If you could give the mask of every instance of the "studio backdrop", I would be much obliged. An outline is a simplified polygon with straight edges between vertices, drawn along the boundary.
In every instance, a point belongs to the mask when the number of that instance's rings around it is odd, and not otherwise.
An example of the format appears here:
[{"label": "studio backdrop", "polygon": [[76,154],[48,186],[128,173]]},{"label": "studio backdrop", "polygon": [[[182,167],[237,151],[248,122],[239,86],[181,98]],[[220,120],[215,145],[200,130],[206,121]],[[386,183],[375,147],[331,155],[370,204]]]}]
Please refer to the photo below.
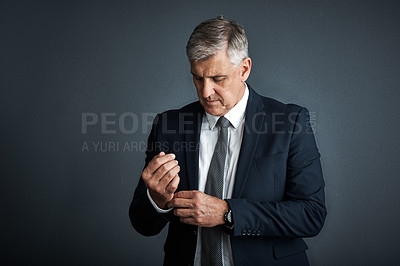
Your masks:
[{"label": "studio backdrop", "polygon": [[249,42],[249,53],[253,63],[248,83],[260,93],[286,103],[295,103],[308,108],[320,153],[326,186],[327,219],[322,232],[314,238],[306,239],[311,265],[393,265],[398,262],[400,230],[400,181],[398,168],[400,95],[400,3],[393,1],[215,1],[1,1],[0,6],[1,177],[0,194],[1,265],[32,264],[68,265],[81,264],[136,265],[161,265],[166,229],[158,236],[148,238],[140,235],[132,229],[128,216],[128,208],[143,167],[147,139],[154,116],[159,112],[180,107],[197,99],[185,51],[186,42],[195,26],[203,20],[221,15],[237,21],[244,26]]}]

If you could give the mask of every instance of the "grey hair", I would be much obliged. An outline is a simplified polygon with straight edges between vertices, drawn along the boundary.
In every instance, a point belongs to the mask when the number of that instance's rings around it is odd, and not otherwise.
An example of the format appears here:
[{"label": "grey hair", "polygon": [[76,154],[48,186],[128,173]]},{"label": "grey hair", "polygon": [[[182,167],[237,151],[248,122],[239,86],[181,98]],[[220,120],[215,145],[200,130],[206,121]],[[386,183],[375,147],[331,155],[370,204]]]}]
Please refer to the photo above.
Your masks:
[{"label": "grey hair", "polygon": [[231,63],[238,67],[244,58],[248,58],[248,41],[243,28],[237,22],[229,20],[220,15],[219,17],[207,20],[199,24],[192,33],[188,41],[186,48],[186,53],[190,62],[202,61],[208,59],[227,47],[227,52],[230,59]]}]

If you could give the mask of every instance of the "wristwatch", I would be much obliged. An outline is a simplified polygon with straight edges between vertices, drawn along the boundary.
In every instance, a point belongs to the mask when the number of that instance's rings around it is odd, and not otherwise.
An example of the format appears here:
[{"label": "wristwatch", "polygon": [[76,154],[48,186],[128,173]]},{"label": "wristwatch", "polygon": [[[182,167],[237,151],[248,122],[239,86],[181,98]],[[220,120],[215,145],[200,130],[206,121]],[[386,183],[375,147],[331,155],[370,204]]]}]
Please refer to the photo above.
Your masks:
[{"label": "wristwatch", "polygon": [[224,225],[225,228],[228,229],[229,233],[233,233],[234,225],[232,211],[230,208],[225,214],[224,217],[225,224]]}]

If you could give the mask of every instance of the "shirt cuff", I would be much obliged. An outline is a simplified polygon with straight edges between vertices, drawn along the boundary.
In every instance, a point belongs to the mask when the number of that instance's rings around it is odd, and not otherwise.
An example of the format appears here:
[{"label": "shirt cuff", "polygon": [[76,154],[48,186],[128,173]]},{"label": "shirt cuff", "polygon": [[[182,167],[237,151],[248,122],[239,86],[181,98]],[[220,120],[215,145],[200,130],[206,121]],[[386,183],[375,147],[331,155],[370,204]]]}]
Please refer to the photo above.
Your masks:
[{"label": "shirt cuff", "polygon": [[158,213],[166,213],[170,212],[173,208],[172,208],[165,210],[158,207],[156,203],[155,203],[150,195],[148,188],[147,191],[147,195],[149,199],[149,200]]}]

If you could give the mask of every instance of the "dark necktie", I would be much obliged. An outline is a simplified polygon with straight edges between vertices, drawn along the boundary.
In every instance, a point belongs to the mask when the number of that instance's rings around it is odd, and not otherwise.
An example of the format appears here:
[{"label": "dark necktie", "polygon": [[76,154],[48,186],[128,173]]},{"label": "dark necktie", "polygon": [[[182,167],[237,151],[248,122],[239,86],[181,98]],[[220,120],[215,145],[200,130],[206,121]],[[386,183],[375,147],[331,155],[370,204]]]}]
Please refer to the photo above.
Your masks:
[{"label": "dark necktie", "polygon": [[[225,161],[227,153],[228,135],[228,128],[230,124],[229,120],[222,116],[219,119],[216,125],[219,129],[219,134],[218,138],[211,161],[204,192],[209,195],[222,199],[223,194],[224,174]],[[201,235],[201,266],[222,266],[222,235],[223,231],[219,226],[211,228],[202,227]]]}]

